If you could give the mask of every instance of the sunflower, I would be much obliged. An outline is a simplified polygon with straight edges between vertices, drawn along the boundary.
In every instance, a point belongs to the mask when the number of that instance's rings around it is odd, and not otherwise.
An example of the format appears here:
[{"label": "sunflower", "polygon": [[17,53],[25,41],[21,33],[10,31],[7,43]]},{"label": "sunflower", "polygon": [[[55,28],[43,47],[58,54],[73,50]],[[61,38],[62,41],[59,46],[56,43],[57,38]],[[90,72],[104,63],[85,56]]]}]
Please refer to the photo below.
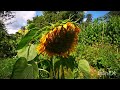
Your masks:
[{"label": "sunflower", "polygon": [[70,53],[70,52],[74,51],[75,47],[76,43],[77,45],[78,37],[78,33],[80,32],[80,28],[72,23],[73,22],[67,22],[66,24],[62,25],[56,27],[46,34],[40,39],[40,43],[37,48],[38,54],[44,54],[42,55],[47,54],[49,56],[54,56],[52,55],[67,57]]}]

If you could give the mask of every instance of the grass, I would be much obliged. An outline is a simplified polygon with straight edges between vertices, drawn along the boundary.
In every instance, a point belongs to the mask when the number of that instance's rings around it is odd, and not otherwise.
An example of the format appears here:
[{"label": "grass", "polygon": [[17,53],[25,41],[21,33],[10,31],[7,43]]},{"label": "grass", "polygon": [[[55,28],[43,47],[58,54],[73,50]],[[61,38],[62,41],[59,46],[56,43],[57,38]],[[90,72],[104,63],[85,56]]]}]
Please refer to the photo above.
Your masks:
[{"label": "grass", "polygon": [[0,59],[0,79],[10,79],[10,77],[12,73],[13,66],[16,61],[17,60],[12,58],[9,58],[5,59]]}]

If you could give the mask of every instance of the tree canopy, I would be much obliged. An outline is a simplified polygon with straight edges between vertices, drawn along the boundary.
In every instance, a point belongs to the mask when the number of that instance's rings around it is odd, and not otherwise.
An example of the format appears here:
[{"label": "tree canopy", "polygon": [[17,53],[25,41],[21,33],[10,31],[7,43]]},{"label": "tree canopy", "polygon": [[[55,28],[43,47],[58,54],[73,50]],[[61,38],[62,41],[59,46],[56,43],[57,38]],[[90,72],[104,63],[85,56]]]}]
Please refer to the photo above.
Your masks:
[{"label": "tree canopy", "polygon": [[81,23],[83,19],[85,16],[83,11],[43,11],[43,15],[34,17],[33,20],[28,20],[27,22],[28,24],[33,23],[37,26],[36,27],[42,28],[43,27],[50,24],[51,23],[55,23],[59,21],[60,20],[71,19],[72,21],[76,21],[77,23]]}]

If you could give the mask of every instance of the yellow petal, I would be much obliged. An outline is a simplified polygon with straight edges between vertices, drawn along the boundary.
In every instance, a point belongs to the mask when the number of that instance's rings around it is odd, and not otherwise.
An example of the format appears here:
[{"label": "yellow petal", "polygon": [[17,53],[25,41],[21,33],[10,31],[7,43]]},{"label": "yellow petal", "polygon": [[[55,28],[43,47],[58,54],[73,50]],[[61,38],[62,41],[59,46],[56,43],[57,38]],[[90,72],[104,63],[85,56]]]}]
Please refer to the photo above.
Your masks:
[{"label": "yellow petal", "polygon": [[61,30],[62,26],[58,26],[58,30]]},{"label": "yellow petal", "polygon": [[67,28],[67,24],[64,24],[63,26],[66,30]]}]

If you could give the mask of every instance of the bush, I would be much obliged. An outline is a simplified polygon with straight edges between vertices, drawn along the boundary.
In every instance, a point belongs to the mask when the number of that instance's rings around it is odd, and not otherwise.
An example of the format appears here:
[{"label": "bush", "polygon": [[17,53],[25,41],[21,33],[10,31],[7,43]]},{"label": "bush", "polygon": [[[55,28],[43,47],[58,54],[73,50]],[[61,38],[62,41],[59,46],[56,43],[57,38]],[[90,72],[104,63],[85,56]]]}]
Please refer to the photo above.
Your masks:
[{"label": "bush", "polygon": [[0,58],[0,79],[9,79],[12,73],[13,65],[15,64],[16,60],[17,59],[10,58],[6,58],[8,59],[3,59],[1,60]]}]

